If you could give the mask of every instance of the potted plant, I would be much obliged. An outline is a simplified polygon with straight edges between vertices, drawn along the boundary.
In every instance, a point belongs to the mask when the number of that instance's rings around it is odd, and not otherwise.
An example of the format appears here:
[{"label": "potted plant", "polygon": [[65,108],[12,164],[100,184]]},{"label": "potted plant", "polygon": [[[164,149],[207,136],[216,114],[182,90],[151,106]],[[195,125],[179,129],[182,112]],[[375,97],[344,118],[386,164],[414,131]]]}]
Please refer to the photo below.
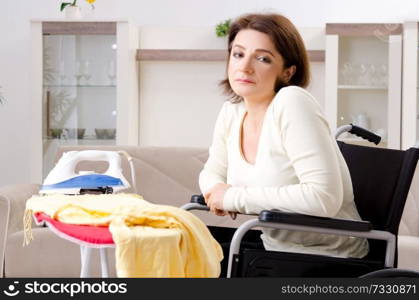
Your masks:
[{"label": "potted plant", "polygon": [[[81,9],[77,4],[77,0],[73,0],[72,2],[62,2],[60,7],[60,11],[64,11],[67,18],[76,19],[81,18]],[[92,6],[92,9],[94,9],[94,5],[92,4],[97,0],[84,0],[87,2]]]},{"label": "potted plant", "polygon": [[223,37],[227,36],[230,28],[231,19],[228,19],[216,25],[215,32],[216,30],[216,35],[219,37]]}]

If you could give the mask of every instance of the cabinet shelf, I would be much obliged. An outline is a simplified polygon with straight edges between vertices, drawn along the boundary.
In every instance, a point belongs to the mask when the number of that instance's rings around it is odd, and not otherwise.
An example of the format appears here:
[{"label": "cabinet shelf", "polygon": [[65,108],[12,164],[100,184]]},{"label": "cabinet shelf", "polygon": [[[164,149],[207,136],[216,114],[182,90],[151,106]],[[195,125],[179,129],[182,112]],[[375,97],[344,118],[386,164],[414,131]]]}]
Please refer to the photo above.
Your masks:
[{"label": "cabinet shelf", "polygon": [[383,90],[383,91],[388,89],[387,86],[377,86],[359,85],[338,85],[338,89],[345,90]]},{"label": "cabinet shelf", "polygon": [[116,87],[116,85],[43,85],[43,87],[55,88],[55,87],[59,88],[74,87],[86,88],[95,87],[93,88],[101,87],[99,88],[106,87]]},{"label": "cabinet shelf", "polygon": [[[139,61],[227,61],[228,51],[223,49],[137,49],[136,60]],[[308,57],[311,62],[325,62],[325,50],[307,50]]]},{"label": "cabinet shelf", "polygon": [[94,137],[85,137],[81,139],[64,139],[48,137],[44,137],[44,140],[55,140],[64,142],[81,141],[115,141],[115,138],[109,139],[102,139]]}]

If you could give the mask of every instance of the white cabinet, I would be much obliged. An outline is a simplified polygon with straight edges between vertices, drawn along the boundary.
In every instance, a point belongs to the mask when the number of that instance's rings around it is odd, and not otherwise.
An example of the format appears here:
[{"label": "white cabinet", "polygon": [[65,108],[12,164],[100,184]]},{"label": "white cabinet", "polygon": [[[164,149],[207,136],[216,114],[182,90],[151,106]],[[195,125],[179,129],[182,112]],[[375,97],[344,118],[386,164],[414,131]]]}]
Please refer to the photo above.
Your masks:
[{"label": "white cabinet", "polygon": [[[366,128],[382,136],[382,141],[379,146],[396,149],[400,149],[401,145],[400,133],[401,129],[402,39],[402,24],[327,24],[326,28],[325,89],[325,113],[333,132],[339,126],[350,123],[354,123]],[[356,136],[348,136],[343,139],[349,142],[361,144],[369,144],[360,140]]]},{"label": "white cabinet", "polygon": [[404,25],[403,38],[404,42],[403,47],[403,93],[402,120],[403,118],[402,127],[402,149],[406,149],[416,144],[419,139],[419,132],[418,91],[419,84],[418,81],[418,72],[419,68],[418,63],[418,51],[419,47],[418,36],[418,30],[419,22],[405,22]]},{"label": "white cabinet", "polygon": [[31,136],[32,140],[31,177],[32,182],[41,182],[53,166],[57,148],[61,145],[110,145],[115,144],[138,145],[138,71],[135,57],[138,46],[138,29],[126,21],[109,21],[87,20],[70,22],[59,20],[33,20],[31,24],[32,46],[32,63],[31,67],[32,85],[31,115],[33,119]]}]

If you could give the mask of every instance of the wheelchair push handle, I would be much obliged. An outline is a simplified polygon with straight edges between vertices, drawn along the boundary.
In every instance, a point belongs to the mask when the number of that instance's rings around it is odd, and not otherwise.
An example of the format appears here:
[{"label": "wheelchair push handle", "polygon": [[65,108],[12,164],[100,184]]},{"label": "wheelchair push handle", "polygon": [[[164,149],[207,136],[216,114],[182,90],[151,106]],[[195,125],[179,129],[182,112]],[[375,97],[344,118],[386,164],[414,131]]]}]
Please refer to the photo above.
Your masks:
[{"label": "wheelchair push handle", "polygon": [[356,135],[373,143],[377,145],[380,143],[381,139],[382,138],[378,135],[374,134],[374,133],[363,128],[352,124],[348,124],[350,125],[344,125],[338,128],[335,133],[335,139],[338,139],[341,134],[347,132]]},{"label": "wheelchair push handle", "polygon": [[352,127],[352,129],[348,132],[351,133],[367,140],[377,145],[380,143],[381,139],[381,137],[361,127],[355,126],[357,125],[350,124]]}]

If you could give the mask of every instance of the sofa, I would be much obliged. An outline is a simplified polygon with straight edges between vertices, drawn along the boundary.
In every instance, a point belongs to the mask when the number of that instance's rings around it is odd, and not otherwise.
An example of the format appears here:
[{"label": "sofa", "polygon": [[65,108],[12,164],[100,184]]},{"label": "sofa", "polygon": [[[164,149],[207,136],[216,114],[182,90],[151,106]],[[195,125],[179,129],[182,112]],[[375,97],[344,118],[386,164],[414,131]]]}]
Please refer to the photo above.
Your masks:
[{"label": "sofa", "polygon": [[[26,200],[34,194],[38,193],[40,185],[36,184],[22,184],[18,185],[0,187],[0,254],[2,258],[0,262],[0,275],[4,277],[80,277],[80,249],[78,245],[58,237],[46,227],[40,227],[32,223],[34,239],[28,246],[23,247],[23,214]],[[208,149],[179,147],[94,146],[66,146],[59,149],[57,158],[61,157],[62,153],[68,151],[93,149],[126,151],[132,157],[135,168],[135,179],[138,193],[142,195],[145,199],[153,203],[171,205],[179,207],[189,202],[191,195],[200,193],[198,183],[198,176],[208,156]],[[400,233],[398,243],[398,252],[399,268],[405,268],[419,270],[419,209],[419,189],[411,188],[400,227]],[[252,217],[240,215],[233,221],[229,216],[221,217],[202,211],[192,211],[208,225],[231,227],[235,227]],[[78,165],[77,170],[94,170],[102,173],[107,167],[106,163],[100,162],[83,162]],[[91,274],[100,277],[100,265],[98,251],[93,251]],[[110,276],[116,276],[115,270],[114,249],[108,248]],[[122,158],[122,165],[124,176],[131,182],[131,177],[129,165],[126,160]],[[415,175],[413,187],[419,186],[419,176]]]},{"label": "sofa", "polygon": [[[5,277],[80,277],[80,249],[78,245],[58,237],[46,227],[38,227],[32,221],[32,228],[34,239],[28,246],[23,247],[23,214],[26,200],[39,191],[40,185],[36,184],[23,184],[0,187],[0,254],[2,258],[0,266],[0,274]],[[66,146],[58,149],[57,160],[65,151],[94,149],[118,151],[122,150],[127,152],[133,159],[137,192],[148,201],[159,204],[173,205],[179,207],[189,202],[192,194],[200,194],[198,183],[198,176],[208,156],[208,149],[196,148],[150,147],[120,146]],[[191,211],[209,225],[235,227],[251,217],[247,216],[239,216],[234,222],[229,216],[219,217],[204,211]],[[108,164],[101,162],[83,162],[78,165],[77,170],[94,170],[98,172],[104,172]],[[93,251],[91,275],[100,277],[100,263],[98,251]],[[108,248],[108,255],[110,276],[115,276],[114,249]],[[130,167],[126,160],[122,158],[123,175],[131,183]],[[132,188],[123,192],[133,192]]]}]

